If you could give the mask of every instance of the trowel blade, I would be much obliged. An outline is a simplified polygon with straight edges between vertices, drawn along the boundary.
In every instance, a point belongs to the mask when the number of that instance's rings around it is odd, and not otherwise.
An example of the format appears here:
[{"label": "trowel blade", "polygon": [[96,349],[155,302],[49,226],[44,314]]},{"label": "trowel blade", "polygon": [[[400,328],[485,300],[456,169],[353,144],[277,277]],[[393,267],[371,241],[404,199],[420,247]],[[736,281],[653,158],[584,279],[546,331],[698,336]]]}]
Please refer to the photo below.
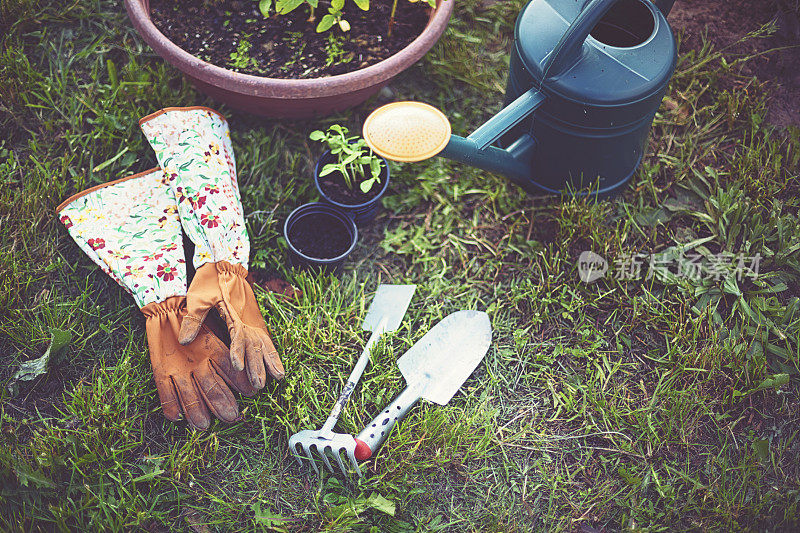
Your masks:
[{"label": "trowel blade", "polygon": [[441,405],[446,405],[483,359],[491,344],[492,332],[489,318],[486,313],[472,310],[463,310],[448,315],[429,331],[402,356],[398,359],[397,364],[409,387],[419,391],[420,397]]}]

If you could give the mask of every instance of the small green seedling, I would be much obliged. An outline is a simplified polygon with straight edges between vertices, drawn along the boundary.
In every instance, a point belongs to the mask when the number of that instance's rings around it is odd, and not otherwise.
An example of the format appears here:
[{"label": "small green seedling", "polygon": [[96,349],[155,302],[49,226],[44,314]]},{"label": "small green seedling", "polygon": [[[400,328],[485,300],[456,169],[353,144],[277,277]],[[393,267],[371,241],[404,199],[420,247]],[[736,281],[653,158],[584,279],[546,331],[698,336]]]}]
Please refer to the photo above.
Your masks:
[{"label": "small green seedling", "polygon": [[380,176],[383,166],[381,158],[375,155],[367,145],[365,140],[358,136],[349,136],[348,128],[338,125],[331,125],[326,132],[315,130],[308,136],[312,140],[326,143],[332,154],[338,157],[336,162],[327,164],[323,167],[319,175],[322,177],[338,170],[342,175],[348,188],[352,190],[357,182],[361,191],[366,194],[370,191],[375,184],[380,183]]},{"label": "small green seedling", "polygon": [[236,69],[244,69],[258,64],[256,60],[250,56],[250,51],[252,47],[252,43],[249,41],[250,35],[244,34],[240,39],[236,50],[230,54],[230,66]]},{"label": "small green seedling", "polygon": [[[286,15],[305,3],[308,7],[309,11],[309,22],[316,20],[315,11],[319,4],[319,0],[258,0],[259,10],[264,17],[270,17],[270,11],[274,4],[275,12],[279,15]],[[316,28],[317,33],[321,33],[329,30],[337,25],[343,32],[348,32],[351,27],[349,22],[343,18],[343,11],[346,0],[332,0],[328,12],[320,20]],[[354,0],[355,4],[363,11],[369,10],[369,0]]]},{"label": "small green seedling", "polygon": [[[349,22],[342,18],[342,9],[344,8],[345,0],[332,0],[331,6],[328,10],[328,14],[324,15],[317,27],[316,30],[319,33],[329,30],[334,24],[338,25],[343,32],[349,31],[351,27]],[[369,0],[354,0],[357,6],[364,11],[369,10]]]},{"label": "small green seedling", "polygon": [[[305,3],[308,7],[309,13],[308,22],[313,22],[315,19],[315,11],[318,6],[319,0],[274,0],[274,7],[277,15],[285,15],[291,12]],[[259,9],[264,17],[269,17],[269,8],[273,6],[271,0],[260,0]]]},{"label": "small green seedling", "polygon": [[258,7],[261,14],[267,19],[270,15],[270,10],[273,4],[273,0],[258,0]]},{"label": "small green seedling", "polygon": [[350,23],[342,18],[342,10],[344,6],[344,0],[332,0],[331,6],[328,10],[328,14],[324,15],[317,26],[316,31],[319,33],[329,30],[336,23],[344,33],[350,30]]},{"label": "small green seedling", "polygon": [[325,50],[327,55],[326,66],[341,64],[350,62],[354,57],[353,53],[348,54],[344,47],[344,39],[343,35],[330,32],[328,36]]}]

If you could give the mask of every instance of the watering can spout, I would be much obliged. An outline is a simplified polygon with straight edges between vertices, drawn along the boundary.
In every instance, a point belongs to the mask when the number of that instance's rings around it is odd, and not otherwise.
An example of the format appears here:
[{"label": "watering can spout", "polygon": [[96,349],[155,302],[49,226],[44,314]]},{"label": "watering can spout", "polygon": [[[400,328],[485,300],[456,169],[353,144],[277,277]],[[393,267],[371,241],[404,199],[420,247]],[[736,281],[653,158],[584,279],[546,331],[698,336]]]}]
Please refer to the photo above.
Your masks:
[{"label": "watering can spout", "polygon": [[535,141],[529,134],[525,134],[507,149],[503,149],[493,146],[480,149],[474,140],[456,135],[451,135],[448,143],[439,155],[443,157],[491,172],[504,175],[525,189],[530,192],[537,192],[531,185],[531,162],[536,145]]},{"label": "watering can spout", "polygon": [[449,141],[442,151],[441,156],[489,171],[505,175],[526,189],[530,191],[532,160],[536,143],[531,134],[524,134],[506,149],[491,146],[513,128],[531,115],[547,99],[539,90],[531,89],[522,94],[476,130],[466,138],[451,134]]},{"label": "watering can spout", "polygon": [[497,114],[473,132],[468,138],[476,143],[477,149],[484,150],[497,141],[505,134],[533,113],[546,99],[542,93],[534,88],[525,92],[505,107]]},{"label": "watering can spout", "polygon": [[531,180],[531,163],[536,143],[529,134],[525,134],[505,150],[493,145],[498,139],[534,112],[546,99],[537,91],[531,90],[524,93],[466,138],[452,134],[449,121],[441,111],[429,105],[417,102],[397,102],[386,105],[374,111],[366,120],[363,127],[363,136],[374,152],[390,160],[406,162],[420,161],[438,155],[492,172],[503,174],[528,190]]}]

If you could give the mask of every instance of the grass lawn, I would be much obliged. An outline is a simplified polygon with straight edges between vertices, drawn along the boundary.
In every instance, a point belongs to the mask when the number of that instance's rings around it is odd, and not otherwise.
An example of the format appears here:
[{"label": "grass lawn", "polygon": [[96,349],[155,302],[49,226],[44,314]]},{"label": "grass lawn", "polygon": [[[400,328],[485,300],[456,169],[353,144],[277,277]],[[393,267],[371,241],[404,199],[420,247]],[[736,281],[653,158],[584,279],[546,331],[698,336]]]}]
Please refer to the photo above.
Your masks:
[{"label": "grass lawn", "polygon": [[[77,0],[66,3],[0,0],[0,530],[119,530],[436,531],[795,530],[800,527],[800,233],[800,129],[772,127],[765,119],[773,85],[745,72],[750,58],[709,45],[682,46],[677,71],[657,117],[644,163],[621,198],[596,203],[529,196],[501,177],[440,159],[394,167],[384,214],[364,233],[340,280],[291,271],[280,235],[283,220],[295,206],[317,198],[310,173],[321,146],[308,140],[309,132],[338,122],[358,131],[368,112],[389,99],[420,99],[446,110],[456,133],[470,132],[501,106],[513,22],[523,2],[458,1],[449,29],[435,49],[376,99],[350,112],[316,121],[278,122],[254,118],[209,101],[149,50],[133,31],[119,0]],[[287,368],[286,380],[240,401],[244,421],[199,432],[166,421],[160,411],[148,360],[143,318],[129,297],[79,250],[54,215],[55,206],[76,191],[155,166],[136,120],[164,106],[211,105],[229,116],[256,270],[275,270],[303,291],[294,302],[258,290],[261,305]],[[337,428],[355,433],[405,385],[393,362],[438,320],[458,309],[482,309],[490,314],[495,337],[483,364],[445,408],[422,402],[394,432],[358,482],[306,473],[288,454],[287,437],[298,430],[321,427],[365,340],[360,324],[378,282],[419,284],[403,326],[369,366]],[[587,249],[605,257],[613,270],[634,254],[643,259],[641,277],[611,276],[587,285],[578,278],[577,258]],[[13,384],[19,364],[46,351],[54,329],[68,331],[72,339],[42,378]],[[695,254],[708,264],[717,256],[729,259],[716,276],[689,277],[648,265],[651,257],[671,261]],[[758,277],[739,276],[726,253],[760,258]]]}]

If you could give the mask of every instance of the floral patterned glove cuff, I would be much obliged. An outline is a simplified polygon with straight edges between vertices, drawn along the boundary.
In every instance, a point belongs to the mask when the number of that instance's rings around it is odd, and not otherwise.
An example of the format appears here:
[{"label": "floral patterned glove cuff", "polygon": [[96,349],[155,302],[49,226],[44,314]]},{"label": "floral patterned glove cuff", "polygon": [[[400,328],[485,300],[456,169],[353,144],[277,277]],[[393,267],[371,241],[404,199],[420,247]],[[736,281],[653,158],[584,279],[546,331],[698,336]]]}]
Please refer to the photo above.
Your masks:
[{"label": "floral patterned glove cuff", "polygon": [[187,291],[187,279],[181,229],[175,198],[160,167],[126,178],[88,189],[71,197],[57,208],[60,220],[67,228],[72,237],[85,253],[109,275],[131,294],[140,308],[155,302],[162,302],[172,296],[185,296]]},{"label": "floral patterned glove cuff", "polygon": [[238,264],[247,269],[250,248],[237,181],[235,162],[227,121],[217,112],[207,108],[190,107],[186,108],[167,108],[141,119],[139,123],[158,160],[175,195],[183,228],[195,245],[194,266],[198,268],[206,263],[223,261]]}]

